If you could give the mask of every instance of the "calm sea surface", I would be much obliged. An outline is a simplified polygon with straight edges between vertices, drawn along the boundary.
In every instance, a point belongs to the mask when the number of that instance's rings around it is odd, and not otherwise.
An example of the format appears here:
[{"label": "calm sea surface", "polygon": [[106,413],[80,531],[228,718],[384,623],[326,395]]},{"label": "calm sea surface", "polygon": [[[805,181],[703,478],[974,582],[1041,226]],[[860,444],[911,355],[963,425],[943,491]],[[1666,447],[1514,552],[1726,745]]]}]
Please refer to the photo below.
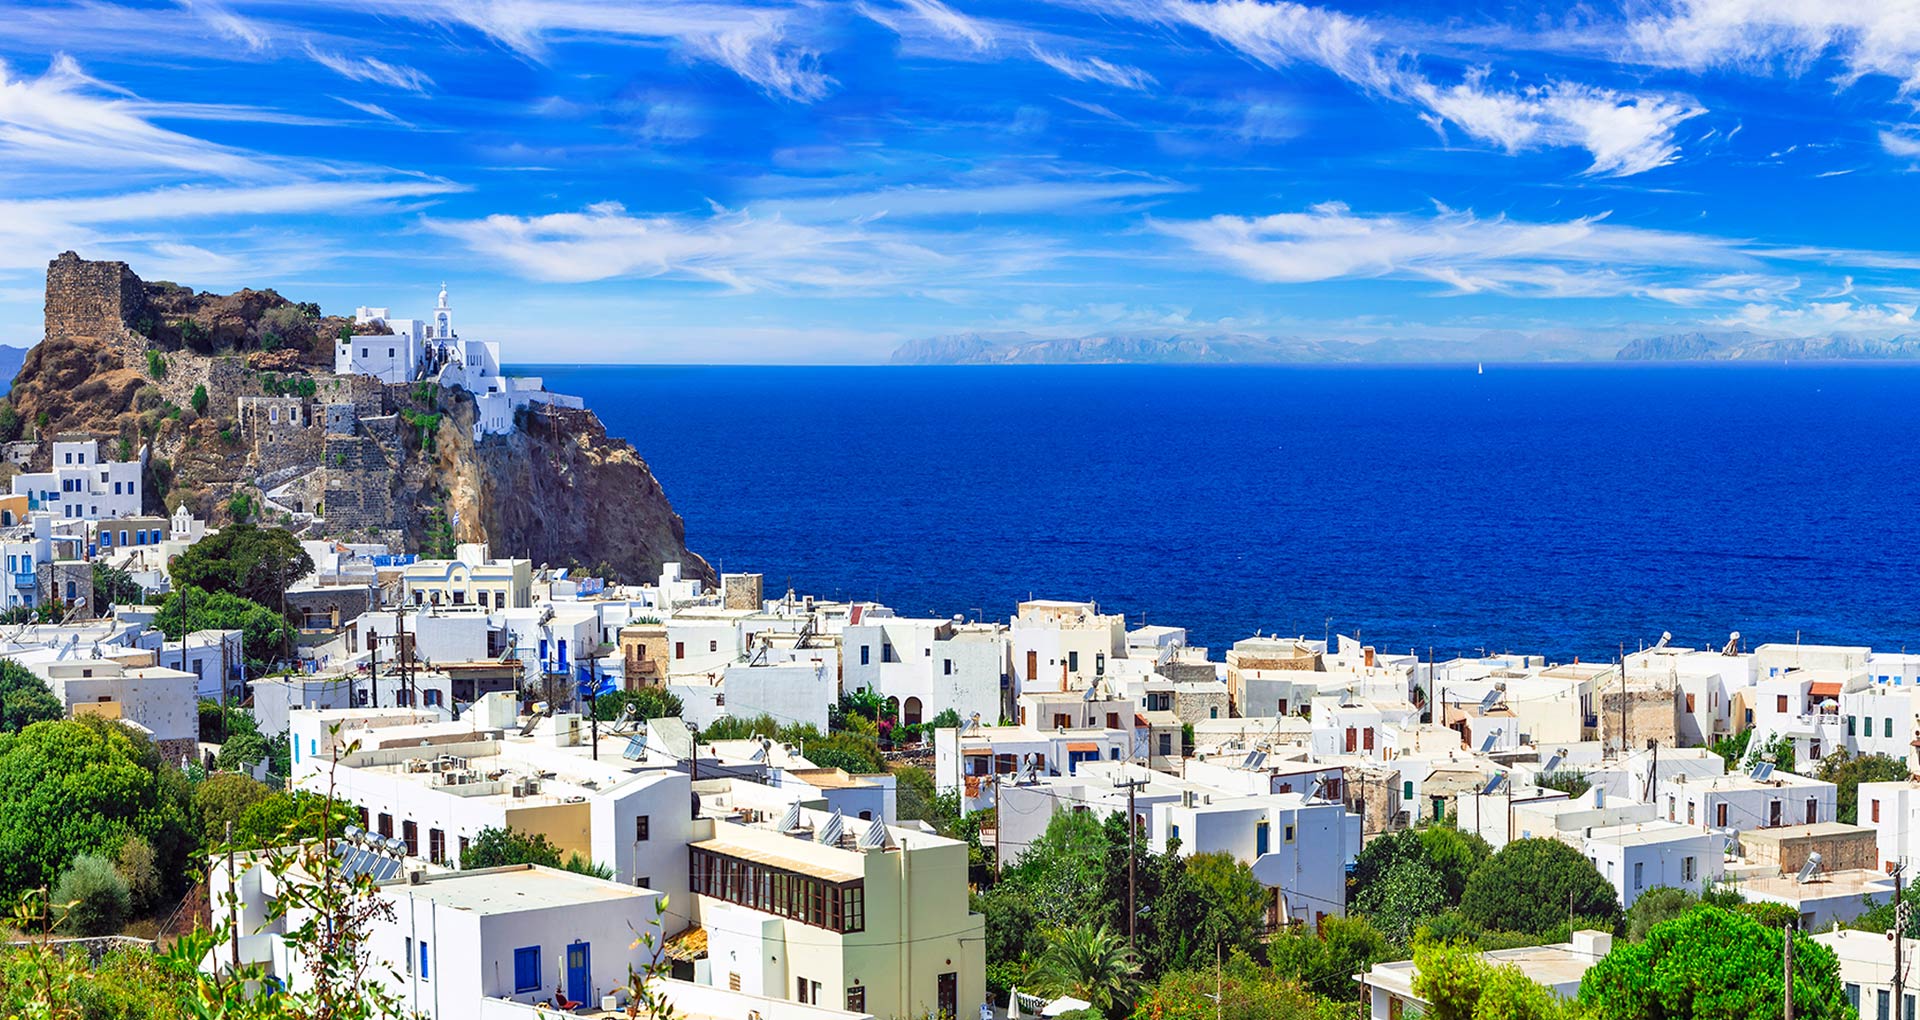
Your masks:
[{"label": "calm sea surface", "polygon": [[903,613],[1005,617],[1026,597],[1091,598],[1138,621],[1188,626],[1193,641],[1220,649],[1255,631],[1321,636],[1330,626],[1391,650],[1523,650],[1595,657],[1672,632],[1678,642],[1719,644],[1736,628],[1749,640],[1920,645],[1920,367],[1856,365],[1768,365],[1393,367],[534,367],[552,389],[578,395],[649,461],[687,523],[689,545],[726,569],[765,572],[769,589],[884,601]]}]

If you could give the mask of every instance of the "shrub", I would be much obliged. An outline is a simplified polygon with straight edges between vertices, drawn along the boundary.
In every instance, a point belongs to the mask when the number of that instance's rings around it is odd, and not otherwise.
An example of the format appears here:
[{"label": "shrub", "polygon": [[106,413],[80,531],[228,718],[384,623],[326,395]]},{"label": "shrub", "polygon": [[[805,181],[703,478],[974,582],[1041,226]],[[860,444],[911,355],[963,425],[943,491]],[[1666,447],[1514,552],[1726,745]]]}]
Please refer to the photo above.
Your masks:
[{"label": "shrub", "polygon": [[148,372],[151,377],[157,379],[165,378],[167,371],[167,361],[158,351],[149,349],[146,353]]},{"label": "shrub", "polygon": [[205,414],[210,399],[204,384],[197,384],[190,398],[190,403],[194,411],[198,414]]},{"label": "shrub", "polygon": [[130,907],[133,912],[144,913],[153,909],[160,901],[161,885],[156,856],[150,843],[139,835],[131,835],[123,843],[115,859],[114,867],[127,886],[130,897]]},{"label": "shrub", "polygon": [[77,856],[60,876],[52,892],[52,902],[63,909],[62,923],[65,933],[74,936],[91,936],[117,933],[131,910],[131,894],[127,882],[116,870],[112,862],[101,856],[88,854]]},{"label": "shrub", "polygon": [[1615,891],[1586,858],[1570,846],[1553,839],[1529,838],[1510,842],[1475,871],[1466,884],[1460,906],[1464,917],[1485,929],[1540,934],[1565,923],[1569,915],[1608,918],[1616,925],[1621,914]]}]

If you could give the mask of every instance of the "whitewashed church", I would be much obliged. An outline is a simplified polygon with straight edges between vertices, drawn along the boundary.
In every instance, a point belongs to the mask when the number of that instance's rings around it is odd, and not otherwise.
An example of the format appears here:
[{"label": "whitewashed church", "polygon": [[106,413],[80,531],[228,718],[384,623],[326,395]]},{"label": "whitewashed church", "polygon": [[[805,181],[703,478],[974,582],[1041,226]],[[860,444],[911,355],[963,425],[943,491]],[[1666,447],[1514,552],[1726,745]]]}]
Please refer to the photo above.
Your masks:
[{"label": "whitewashed church", "polygon": [[367,375],[395,385],[424,380],[464,389],[474,396],[479,411],[474,436],[512,432],[514,410],[536,402],[571,408],[584,407],[580,398],[548,393],[539,377],[509,377],[502,374],[498,342],[461,339],[455,330],[447,289],[443,282],[430,320],[392,318],[387,307],[358,307],[355,312],[355,325],[385,324],[392,335],[365,334],[338,341],[334,373]]}]

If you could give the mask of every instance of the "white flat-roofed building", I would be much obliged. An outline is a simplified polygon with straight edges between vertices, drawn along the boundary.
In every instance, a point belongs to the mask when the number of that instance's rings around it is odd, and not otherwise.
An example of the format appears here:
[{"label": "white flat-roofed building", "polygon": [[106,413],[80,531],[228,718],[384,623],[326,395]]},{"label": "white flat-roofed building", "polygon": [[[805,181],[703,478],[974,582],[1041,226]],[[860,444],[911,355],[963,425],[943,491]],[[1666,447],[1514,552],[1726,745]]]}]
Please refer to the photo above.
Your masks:
[{"label": "white flat-roofed building", "polygon": [[[1900,1020],[1915,1013],[1916,993],[1913,973],[1904,974],[1903,991],[1904,1008],[1896,1013],[1893,1004],[1894,943],[1882,933],[1845,929],[1813,934],[1812,939],[1832,949],[1838,961],[1839,979],[1848,1002],[1857,1010],[1860,1020]],[[1920,940],[1904,939],[1901,946],[1903,966],[1911,968],[1920,957]]]},{"label": "white flat-roofed building", "polygon": [[1740,830],[1835,821],[1837,789],[1832,783],[1767,768],[1760,771],[1766,778],[1756,778],[1752,772],[1733,773],[1709,778],[1661,785],[1660,798],[1672,797],[1676,822],[1708,828]]},{"label": "white flat-roofed building", "polygon": [[1107,661],[1127,656],[1127,632],[1123,615],[1099,613],[1097,603],[1041,599],[1021,602],[1008,630],[1012,662],[1013,691],[1016,696],[1033,690],[1080,691],[1107,674]]},{"label": "white flat-roofed building", "polygon": [[849,623],[840,631],[844,654],[841,681],[843,691],[870,690],[898,705],[897,719],[903,724],[928,722],[950,708],[964,721],[976,715],[990,724],[1009,711],[1009,642],[1006,628],[997,624],[970,624],[944,619],[915,619],[886,615],[887,610],[867,610],[858,624]]},{"label": "white flat-roofed building", "polygon": [[[1576,996],[1585,973],[1611,951],[1613,938],[1609,933],[1587,930],[1574,932],[1570,942],[1481,953],[1479,957],[1492,966],[1515,966],[1529,979],[1569,1001]],[[1373,965],[1367,973],[1358,976],[1368,1001],[1370,1020],[1401,1020],[1418,1016],[1430,1010],[1432,1005],[1416,995],[1413,989],[1417,971],[1411,959]]]},{"label": "white flat-roofed building", "polygon": [[[1659,886],[1680,889],[1698,895],[1721,879],[1724,863],[1723,840],[1696,827],[1657,819],[1610,826],[1596,826],[1581,830],[1581,838],[1575,845],[1615,888],[1623,908],[1629,908],[1644,891]],[[1562,830],[1563,838],[1573,834]]]},{"label": "white flat-roofed building", "polygon": [[[623,757],[628,738],[604,737],[595,761],[587,722],[567,714],[540,720],[529,737],[521,737],[510,694],[490,694],[473,706],[459,723],[442,723],[432,714],[407,709],[297,710],[290,713],[290,734],[298,749],[292,780],[294,787],[325,793],[331,777],[335,796],[363,811],[366,827],[382,836],[404,839],[411,856],[456,866],[466,846],[483,828],[508,828],[545,835],[565,857],[573,852],[610,868],[618,881],[654,888],[683,900],[686,887],[686,844],[690,836],[691,779],[686,771],[645,765]],[[360,748],[333,765],[334,749],[357,740]]]},{"label": "white flat-roofed building", "polygon": [[[375,896],[393,906],[393,916],[370,920],[364,946],[375,965],[367,969],[367,978],[398,997],[409,1014],[432,1020],[479,1017],[487,1000],[551,1004],[556,993],[593,1010],[629,981],[629,969],[651,963],[647,948],[636,944],[638,934],[651,934],[654,955],[677,923],[660,907],[660,892],[536,865],[517,865],[464,872],[427,868],[409,860],[402,874],[379,884]],[[237,888],[242,933],[238,937],[241,960],[268,964],[271,976],[300,991],[310,986],[308,963],[286,939],[287,930],[309,919],[298,909],[279,919],[270,915],[267,902],[287,883],[313,881],[298,867],[276,877],[257,855],[247,860],[230,885],[224,865],[210,868],[210,886],[222,904],[230,888]],[[208,966],[225,966],[231,960],[231,943],[224,941],[209,955]]]},{"label": "white flat-roofed building", "polygon": [[142,511],[142,478],[146,449],[143,445],[136,460],[112,461],[101,458],[96,439],[65,436],[52,443],[52,461],[49,471],[17,474],[11,480],[11,493],[28,496],[30,508],[65,521],[87,521],[136,516]]},{"label": "white flat-roofed building", "polygon": [[960,791],[964,810],[973,811],[995,806],[996,787],[1030,777],[1073,775],[1081,764],[1092,761],[1129,759],[1136,747],[1133,729],[1083,728],[1038,729],[1025,726],[974,726],[970,724],[959,729],[943,728],[934,731],[934,782],[941,793]]},{"label": "white flat-roofed building", "polygon": [[1779,903],[1793,908],[1799,914],[1801,930],[1809,931],[1851,921],[1878,904],[1892,900],[1895,882],[1890,876],[1875,870],[1858,869],[1832,872],[1819,871],[1808,881],[1802,882],[1797,874],[1745,878],[1738,883],[1737,890],[1748,901]]}]

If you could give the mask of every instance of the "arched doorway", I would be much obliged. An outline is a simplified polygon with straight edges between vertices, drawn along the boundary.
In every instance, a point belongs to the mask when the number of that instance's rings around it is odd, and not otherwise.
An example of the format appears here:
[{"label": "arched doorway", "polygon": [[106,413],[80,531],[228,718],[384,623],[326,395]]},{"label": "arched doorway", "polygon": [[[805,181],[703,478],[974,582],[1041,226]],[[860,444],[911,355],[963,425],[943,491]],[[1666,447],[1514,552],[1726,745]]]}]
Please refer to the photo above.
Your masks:
[{"label": "arched doorway", "polygon": [[902,707],[902,722],[906,725],[918,725],[922,720],[922,702],[916,697],[908,697]]}]

